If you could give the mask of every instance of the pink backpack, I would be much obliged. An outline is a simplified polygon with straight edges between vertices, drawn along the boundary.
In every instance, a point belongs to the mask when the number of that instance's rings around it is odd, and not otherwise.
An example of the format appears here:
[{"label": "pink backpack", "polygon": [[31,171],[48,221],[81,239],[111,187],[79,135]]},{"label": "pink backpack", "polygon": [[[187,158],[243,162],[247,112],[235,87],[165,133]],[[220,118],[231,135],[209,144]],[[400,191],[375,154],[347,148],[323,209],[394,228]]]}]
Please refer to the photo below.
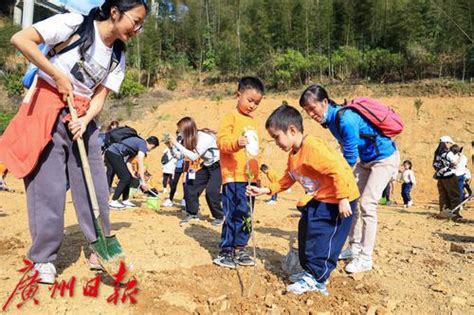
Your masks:
[{"label": "pink backpack", "polygon": [[345,110],[350,109],[355,111],[367,120],[384,135],[391,138],[400,134],[403,130],[403,123],[399,115],[394,110],[377,100],[366,97],[356,97],[347,104],[343,105],[343,108],[338,111],[336,118],[336,122],[337,130],[339,130],[340,118]]}]

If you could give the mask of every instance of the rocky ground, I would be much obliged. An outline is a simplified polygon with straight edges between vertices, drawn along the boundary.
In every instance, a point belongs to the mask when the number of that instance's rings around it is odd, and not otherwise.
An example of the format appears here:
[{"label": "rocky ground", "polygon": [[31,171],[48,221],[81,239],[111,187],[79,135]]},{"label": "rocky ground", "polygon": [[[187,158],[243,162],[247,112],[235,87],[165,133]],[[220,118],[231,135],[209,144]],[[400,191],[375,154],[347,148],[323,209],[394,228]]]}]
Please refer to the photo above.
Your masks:
[{"label": "rocky ground", "polygon": [[[96,275],[89,270],[85,260],[86,244],[78,226],[69,196],[65,210],[65,236],[57,262],[59,281],[76,277],[74,295],[50,297],[53,292],[48,286],[41,285],[37,294],[38,306],[29,300],[19,311],[16,306],[21,300],[20,296],[15,296],[7,311],[33,314],[124,313],[151,314],[265,313],[269,314],[332,313],[392,314],[465,314],[474,313],[474,289],[472,285],[474,253],[464,253],[463,249],[474,248],[474,206],[464,211],[464,220],[457,222],[436,219],[432,216],[438,212],[435,181],[431,177],[431,156],[440,135],[449,134],[458,142],[468,145],[473,138],[472,121],[474,114],[471,98],[424,98],[420,113],[416,114],[412,98],[398,98],[383,99],[395,105],[404,118],[408,130],[397,140],[403,158],[412,159],[419,184],[414,191],[415,206],[407,209],[398,205],[380,206],[377,244],[374,257],[374,271],[350,276],[344,272],[342,261],[331,277],[329,286],[330,296],[324,297],[314,293],[297,296],[284,293],[288,280],[281,267],[281,261],[288,251],[289,241],[296,236],[299,213],[294,206],[302,190],[296,186],[290,193],[282,193],[277,205],[266,205],[263,198],[256,201],[255,235],[258,263],[255,277],[253,267],[229,270],[214,266],[211,261],[218,251],[220,228],[211,225],[209,211],[203,199],[201,210],[201,220],[182,227],[178,224],[183,215],[178,207],[165,208],[155,211],[146,207],[144,200],[138,197],[140,208],[111,212],[112,226],[133,265],[140,292],[134,305],[120,302],[116,305],[107,302],[107,298],[115,291],[109,278],[103,280],[97,298],[83,297],[83,286]],[[21,182],[9,177],[9,184],[17,192],[0,192],[0,256],[2,263],[0,270],[0,298],[3,306],[22,275],[17,271],[24,266],[22,260],[30,244],[25,198]],[[176,120],[185,115],[195,116],[199,127],[217,128],[219,118],[233,107],[235,100],[184,99],[163,104],[139,121],[128,122],[145,135],[174,131]],[[267,136],[262,136],[262,161],[283,171],[286,158],[270,141]],[[285,98],[268,95],[258,110],[258,119],[262,121]],[[148,163],[150,171],[160,177],[161,148],[150,154]],[[332,141],[327,132],[305,118],[306,131]],[[395,200],[400,202],[400,190],[397,184]],[[471,155],[470,147],[466,145],[466,154]],[[291,103],[297,104],[294,99],[286,99]]]}]

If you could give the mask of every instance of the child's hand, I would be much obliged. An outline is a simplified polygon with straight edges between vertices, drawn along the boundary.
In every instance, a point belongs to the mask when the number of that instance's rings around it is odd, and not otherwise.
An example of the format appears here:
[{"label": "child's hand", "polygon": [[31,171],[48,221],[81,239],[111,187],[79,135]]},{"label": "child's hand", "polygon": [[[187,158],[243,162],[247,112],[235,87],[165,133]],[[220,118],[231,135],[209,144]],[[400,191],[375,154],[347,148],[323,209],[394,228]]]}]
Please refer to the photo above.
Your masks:
[{"label": "child's hand", "polygon": [[240,138],[239,136],[238,143],[239,147],[244,148],[248,143],[248,141],[246,137],[242,136]]},{"label": "child's hand", "polygon": [[338,205],[339,207],[339,214],[340,214],[342,218],[346,218],[352,215],[352,210],[349,202],[347,198],[345,198],[340,200]]},{"label": "child's hand", "polygon": [[246,194],[253,197],[262,195],[270,193],[270,189],[266,187],[260,187],[249,185],[246,188]]},{"label": "child's hand", "polygon": [[145,192],[150,190],[149,186],[145,183],[144,183],[140,185],[142,186],[141,187],[142,191],[143,191]]}]

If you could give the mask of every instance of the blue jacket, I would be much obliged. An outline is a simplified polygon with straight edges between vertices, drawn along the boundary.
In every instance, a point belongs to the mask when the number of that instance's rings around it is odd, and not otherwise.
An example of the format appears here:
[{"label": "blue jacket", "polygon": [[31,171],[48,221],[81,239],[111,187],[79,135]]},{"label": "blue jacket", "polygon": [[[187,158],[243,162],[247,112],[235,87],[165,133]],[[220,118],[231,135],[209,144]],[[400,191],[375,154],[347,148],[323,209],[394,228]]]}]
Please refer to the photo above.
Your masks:
[{"label": "blue jacket", "polygon": [[[366,120],[362,116],[350,109],[344,111],[340,118],[339,131],[336,125],[336,114],[343,107],[329,104],[325,124],[334,136],[343,146],[343,155],[351,167],[355,165],[359,157],[362,162],[366,163],[384,159],[390,156],[397,150],[395,144],[390,138],[383,135]],[[365,137],[360,135],[372,135],[371,139]]]}]

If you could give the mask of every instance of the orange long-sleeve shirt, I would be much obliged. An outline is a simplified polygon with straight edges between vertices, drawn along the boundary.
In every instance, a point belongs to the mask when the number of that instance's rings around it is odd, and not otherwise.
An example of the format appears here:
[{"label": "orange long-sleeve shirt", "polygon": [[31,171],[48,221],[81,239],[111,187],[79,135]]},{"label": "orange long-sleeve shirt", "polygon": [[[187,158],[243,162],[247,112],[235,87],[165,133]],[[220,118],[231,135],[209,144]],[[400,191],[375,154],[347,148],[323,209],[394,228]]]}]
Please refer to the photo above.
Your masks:
[{"label": "orange long-sleeve shirt", "polygon": [[354,176],[350,167],[342,155],[335,150],[329,147],[327,143],[320,139],[311,136],[307,136],[298,152],[289,154],[287,168],[283,177],[279,179],[276,183],[270,185],[271,195],[287,189],[297,181],[301,183],[307,193],[312,193],[314,199],[319,201],[333,204],[344,198],[352,201],[359,197],[359,193]]},{"label": "orange long-sleeve shirt", "polygon": [[247,157],[247,155],[244,148],[240,148],[238,144],[238,140],[246,130],[252,129],[257,131],[256,124],[253,118],[242,114],[237,111],[235,111],[224,116],[219,126],[217,143],[220,151],[220,160],[222,180],[223,184],[233,182],[247,182],[247,158],[249,165],[250,171],[252,175],[251,182],[257,182],[259,175],[259,166],[258,160],[254,157]]}]

